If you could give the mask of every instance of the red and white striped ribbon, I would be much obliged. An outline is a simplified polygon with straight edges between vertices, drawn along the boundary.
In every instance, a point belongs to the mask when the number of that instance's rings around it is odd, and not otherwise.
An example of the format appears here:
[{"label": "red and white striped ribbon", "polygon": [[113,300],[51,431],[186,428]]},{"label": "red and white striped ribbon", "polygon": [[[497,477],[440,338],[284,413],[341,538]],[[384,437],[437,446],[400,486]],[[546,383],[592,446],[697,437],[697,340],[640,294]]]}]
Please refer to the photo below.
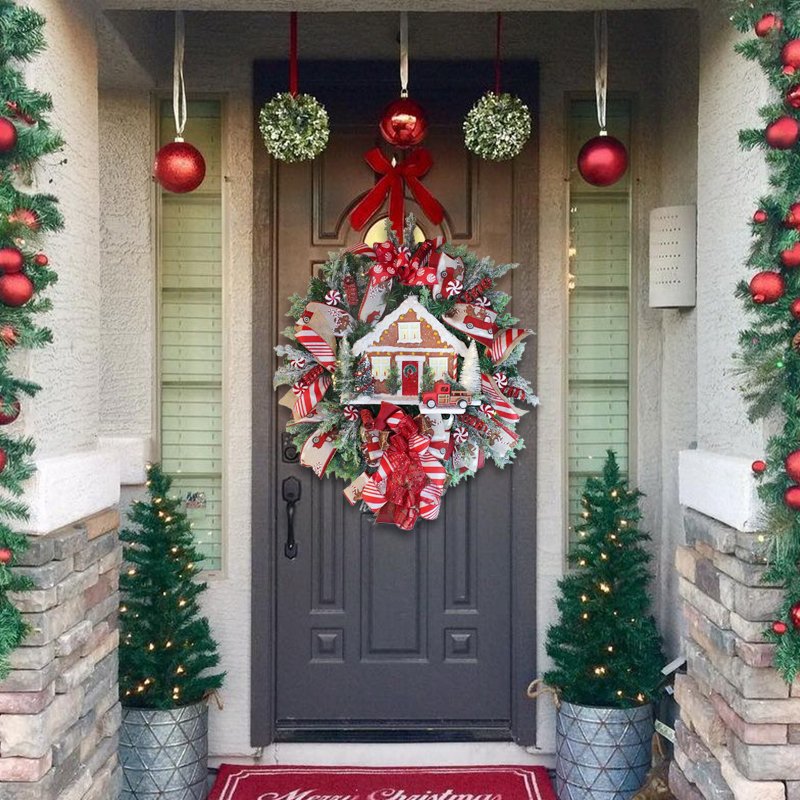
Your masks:
[{"label": "red and white striped ribbon", "polygon": [[294,420],[298,421],[310,414],[316,407],[330,387],[332,382],[331,375],[324,373],[306,387],[298,394],[297,399],[292,410]]},{"label": "red and white striped ribbon", "polygon": [[336,356],[335,352],[329,343],[318,333],[312,328],[307,325],[301,324],[295,325],[295,334],[297,342],[310,352],[315,357],[316,361],[330,371],[333,372],[336,365]]},{"label": "red and white striped ribbon", "polygon": [[501,331],[496,335],[489,346],[489,355],[493,362],[498,365],[504,362],[508,357],[516,346],[522,342],[526,337],[532,334],[531,330],[519,328],[510,328]]},{"label": "red and white striped ribbon", "polygon": [[484,373],[481,376],[481,390],[484,396],[488,398],[489,402],[498,415],[504,420],[512,424],[518,422],[521,416],[517,410],[503,395],[492,377]]}]

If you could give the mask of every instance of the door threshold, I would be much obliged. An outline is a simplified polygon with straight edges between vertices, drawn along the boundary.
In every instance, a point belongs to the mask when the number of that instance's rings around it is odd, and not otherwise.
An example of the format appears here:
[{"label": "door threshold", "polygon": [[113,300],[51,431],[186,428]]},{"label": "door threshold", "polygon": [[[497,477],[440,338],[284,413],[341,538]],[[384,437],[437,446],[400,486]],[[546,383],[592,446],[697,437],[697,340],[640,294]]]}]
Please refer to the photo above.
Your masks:
[{"label": "door threshold", "polygon": [[373,727],[357,726],[330,728],[313,728],[294,727],[278,728],[275,732],[275,741],[282,743],[414,743],[512,742],[511,727],[460,727],[452,726],[444,727],[402,726],[394,725],[390,726]]}]

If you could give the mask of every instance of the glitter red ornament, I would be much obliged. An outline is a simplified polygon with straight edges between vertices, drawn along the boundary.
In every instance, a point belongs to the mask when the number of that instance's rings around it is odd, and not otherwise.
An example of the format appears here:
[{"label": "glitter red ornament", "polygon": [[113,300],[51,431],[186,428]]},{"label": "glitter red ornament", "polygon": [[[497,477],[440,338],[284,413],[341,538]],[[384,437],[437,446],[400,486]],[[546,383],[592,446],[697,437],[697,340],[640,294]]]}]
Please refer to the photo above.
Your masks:
[{"label": "glitter red ornament", "polygon": [[21,251],[14,247],[5,247],[0,249],[0,272],[7,274],[20,272],[24,265],[24,257]]},{"label": "glitter red ornament", "polygon": [[800,510],[800,486],[791,486],[784,492],[784,501],[786,506],[796,511]]},{"label": "glitter red ornament", "polygon": [[7,425],[13,423],[19,416],[21,408],[18,400],[15,400],[8,404],[4,401],[0,401],[0,425]]},{"label": "glitter red ornament", "polygon": [[7,153],[13,150],[17,143],[18,136],[16,127],[7,117],[0,117],[0,153]]},{"label": "glitter red ornament", "polygon": [[596,186],[603,187],[612,185],[620,180],[627,171],[628,163],[628,154],[624,144],[614,137],[606,135],[601,135],[591,139],[583,145],[578,157],[578,168],[581,175],[587,183]]},{"label": "glitter red ornament", "polygon": [[768,219],[767,213],[762,209],[758,209],[753,216],[753,222],[760,225],[766,223]]},{"label": "glitter red ornament", "polygon": [[43,267],[49,265],[49,259],[47,255],[43,253],[39,253],[34,256],[34,263],[38,266]]},{"label": "glitter red ornament", "polygon": [[793,245],[790,249],[781,252],[780,256],[782,264],[787,268],[791,269],[800,267],[800,242]]},{"label": "glitter red ornament", "polygon": [[30,300],[34,292],[34,285],[24,273],[18,272],[0,276],[0,302],[6,305],[14,307],[22,306]]},{"label": "glitter red ornament", "polygon": [[788,625],[784,622],[779,620],[775,620],[771,625],[772,631],[776,634],[780,636],[784,635],[788,630]]},{"label": "glitter red ornament", "polygon": [[206,169],[205,161],[199,150],[192,145],[180,139],[176,140],[163,146],[156,155],[153,170],[153,175],[157,182],[166,190],[173,193],[188,193],[198,188],[204,180]]},{"label": "glitter red ornament", "polygon": [[756,474],[762,474],[766,471],[767,466],[766,462],[762,460],[757,460],[751,463],[751,467],[752,471]]},{"label": "glitter red ornament", "polygon": [[783,26],[783,21],[779,16],[773,13],[766,13],[757,21],[754,27],[754,31],[758,37],[763,38],[768,36],[773,32],[782,30]]},{"label": "glitter red ornament", "polygon": [[800,483],[800,450],[796,450],[789,454],[785,460],[785,468],[788,476],[797,483]]},{"label": "glitter red ornament", "polygon": [[26,225],[30,230],[35,231],[39,230],[40,226],[40,221],[38,215],[32,210],[24,208],[19,208],[9,214],[8,221],[11,223],[20,223]]},{"label": "glitter red ornament", "polygon": [[426,112],[419,104],[407,97],[401,97],[391,102],[383,111],[379,125],[380,133],[386,142],[398,148],[403,149],[418,145],[423,141],[428,131],[428,125]]},{"label": "glitter red ornament", "polygon": [[13,556],[12,551],[8,548],[0,548],[0,563],[4,564],[8,564],[11,560]]},{"label": "glitter red ornament", "polygon": [[792,68],[795,70],[800,67],[800,39],[793,39],[785,44],[781,52],[781,61],[784,67]]},{"label": "glitter red ornament", "polygon": [[791,608],[789,614],[790,620],[793,626],[796,630],[800,628],[800,603],[795,603]]},{"label": "glitter red ornament", "polygon": [[758,272],[752,279],[749,287],[753,301],[758,304],[771,303],[775,302],[784,295],[786,288],[784,279],[779,273],[770,271]]},{"label": "glitter red ornament", "polygon": [[782,116],[769,125],[765,131],[765,139],[768,145],[775,149],[792,149],[800,139],[800,123],[792,117],[786,116]]}]

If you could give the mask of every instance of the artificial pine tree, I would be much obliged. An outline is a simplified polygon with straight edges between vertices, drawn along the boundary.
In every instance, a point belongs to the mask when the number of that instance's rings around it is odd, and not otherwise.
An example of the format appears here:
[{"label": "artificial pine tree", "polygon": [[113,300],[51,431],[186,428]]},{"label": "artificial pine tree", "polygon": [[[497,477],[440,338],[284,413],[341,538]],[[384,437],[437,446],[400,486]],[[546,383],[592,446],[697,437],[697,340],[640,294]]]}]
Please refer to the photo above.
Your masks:
[{"label": "artificial pine tree", "polygon": [[422,391],[427,392],[433,390],[435,383],[435,376],[433,370],[428,363],[423,364],[422,379]]},{"label": "artificial pine tree", "polygon": [[388,394],[396,394],[401,389],[401,380],[398,364],[393,360],[391,363],[388,375],[385,382],[386,387]]},{"label": "artificial pine tree", "polygon": [[363,356],[358,360],[353,373],[353,389],[356,395],[364,395],[371,396],[374,392],[374,381],[370,361],[367,356]]},{"label": "artificial pine tree", "polygon": [[653,618],[649,613],[650,600],[647,589],[650,578],[648,567],[650,557],[641,544],[650,537],[638,529],[640,492],[630,489],[622,478],[614,453],[609,450],[601,478],[589,478],[582,499],[582,522],[577,528],[578,539],[569,556],[574,569],[559,582],[560,596],[557,601],[561,619],[547,631],[547,651],[555,665],[544,677],[546,683],[557,690],[563,700],[581,705],[625,708],[649,702],[654,698],[661,682],[663,661],[660,638]]},{"label": "artificial pine tree", "polygon": [[354,391],[353,359],[350,342],[346,336],[342,338],[338,349],[336,365],[334,375],[334,383],[343,400],[349,399],[353,395]]},{"label": "artificial pine tree", "polygon": [[128,516],[136,528],[121,531],[121,538],[126,543],[121,581],[122,601],[120,607],[120,699],[125,706],[159,709],[168,709],[198,702],[223,684],[224,673],[207,673],[220,662],[216,644],[211,635],[208,620],[200,615],[198,598],[208,586],[195,580],[201,558],[194,547],[190,523],[181,508],[181,499],[170,495],[171,480],[158,465],[148,466],[149,501],[134,502]]},{"label": "artificial pine tree", "polygon": [[62,219],[53,196],[31,191],[36,166],[42,157],[57,151],[62,147],[62,138],[48,125],[47,116],[53,106],[48,95],[27,87],[19,64],[29,61],[44,49],[44,16],[5,0],[0,0],[0,205],[0,487],[3,491],[0,497],[0,680],[8,673],[8,656],[25,638],[27,627],[8,594],[31,588],[30,581],[14,572],[13,567],[27,546],[25,538],[14,530],[12,522],[27,519],[28,509],[18,498],[23,494],[23,482],[33,474],[33,439],[7,434],[4,428],[20,414],[20,397],[34,395],[41,387],[11,374],[9,358],[14,347],[39,348],[51,342],[51,331],[36,324],[36,316],[50,310],[51,302],[38,295],[56,280],[47,256],[37,248],[41,234],[62,228]]},{"label": "artificial pine tree", "polygon": [[463,360],[459,374],[459,382],[463,387],[465,391],[469,391],[475,398],[481,395],[481,377],[480,360],[479,355],[475,341],[471,340],[467,353]]}]

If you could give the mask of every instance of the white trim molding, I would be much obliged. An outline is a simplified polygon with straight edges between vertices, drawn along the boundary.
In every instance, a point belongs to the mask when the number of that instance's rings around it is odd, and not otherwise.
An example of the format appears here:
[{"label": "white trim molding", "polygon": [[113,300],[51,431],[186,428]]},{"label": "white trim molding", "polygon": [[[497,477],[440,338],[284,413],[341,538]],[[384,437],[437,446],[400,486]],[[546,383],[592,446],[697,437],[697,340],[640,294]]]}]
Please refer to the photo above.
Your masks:
[{"label": "white trim molding", "polygon": [[739,531],[754,531],[760,529],[762,522],[762,505],[757,495],[756,486],[751,466],[754,458],[732,456],[701,450],[686,450],[679,453],[679,496],[681,505],[690,507]]}]

